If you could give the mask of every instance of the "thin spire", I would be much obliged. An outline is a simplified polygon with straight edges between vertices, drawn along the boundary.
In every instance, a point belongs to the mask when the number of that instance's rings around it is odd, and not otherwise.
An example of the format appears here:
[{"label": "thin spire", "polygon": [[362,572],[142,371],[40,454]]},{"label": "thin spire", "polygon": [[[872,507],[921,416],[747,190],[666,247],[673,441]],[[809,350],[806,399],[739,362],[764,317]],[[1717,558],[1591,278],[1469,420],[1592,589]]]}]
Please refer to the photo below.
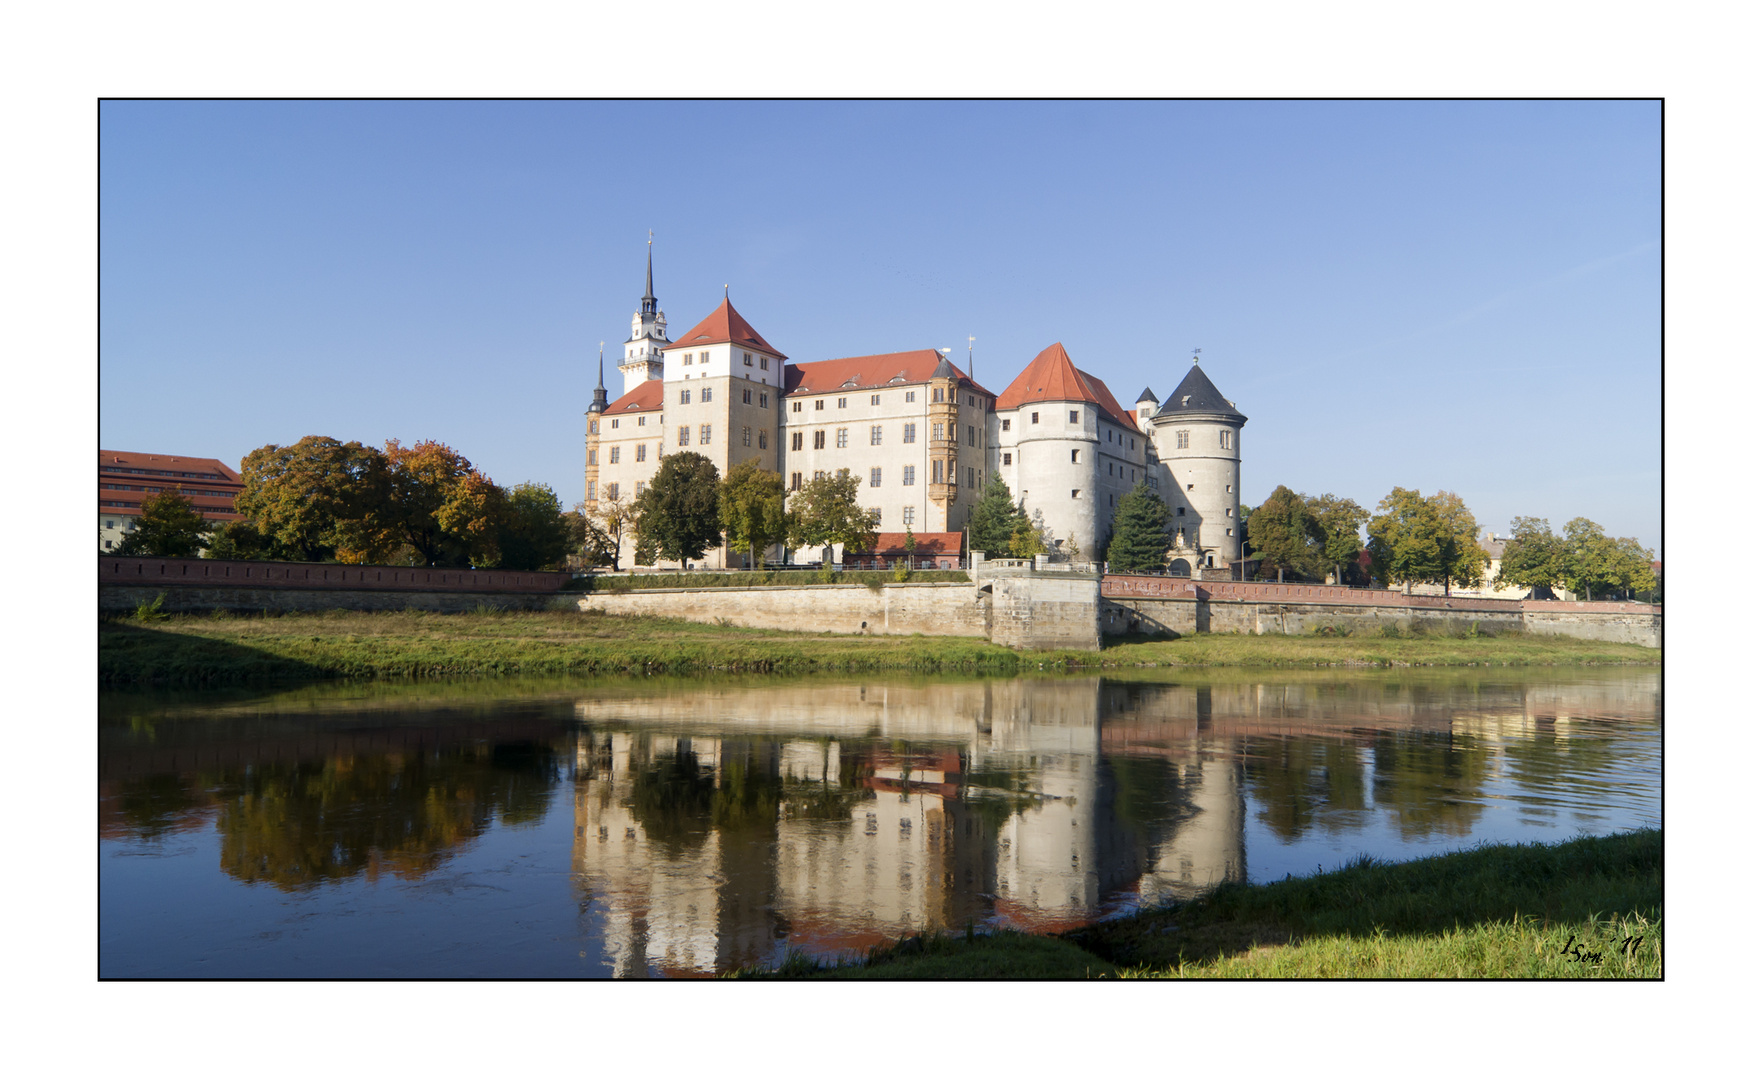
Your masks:
[{"label": "thin spire", "polygon": [[604,384],[604,342],[600,342],[599,352],[599,377],[593,396],[589,411],[592,414],[603,413],[607,406],[607,394]]},{"label": "thin spire", "polygon": [[642,299],[646,301],[653,301],[655,298],[653,294],[653,256],[652,252],[653,242],[653,231],[650,229],[648,243],[648,263],[646,277],[645,290]]}]

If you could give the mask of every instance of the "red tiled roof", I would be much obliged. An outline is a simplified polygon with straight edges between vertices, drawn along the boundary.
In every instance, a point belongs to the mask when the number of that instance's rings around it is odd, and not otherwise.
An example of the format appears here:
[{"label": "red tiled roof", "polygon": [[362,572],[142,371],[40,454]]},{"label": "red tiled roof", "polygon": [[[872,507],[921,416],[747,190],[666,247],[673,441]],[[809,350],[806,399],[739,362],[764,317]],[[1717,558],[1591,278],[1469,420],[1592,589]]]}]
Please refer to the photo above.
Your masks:
[{"label": "red tiled roof", "polygon": [[659,411],[662,407],[663,381],[659,379],[651,379],[643,382],[636,388],[609,404],[602,415],[609,417],[631,412]]},{"label": "red tiled roof", "polygon": [[783,354],[766,342],[740,315],[726,297],[721,305],[698,324],[663,349],[668,350],[724,343],[738,344],[761,350],[780,359],[786,359]]},{"label": "red tiled roof", "polygon": [[1082,401],[1095,404],[1115,422],[1134,431],[1138,427],[1131,415],[1122,409],[1102,380],[1077,369],[1061,343],[1056,342],[1041,352],[999,397],[996,406],[999,411],[1016,408],[1029,402],[1046,401]]},{"label": "red tiled roof", "polygon": [[[913,553],[915,557],[939,554],[958,554],[961,548],[962,532],[928,532],[913,534],[916,546]],[[848,551],[847,554],[864,554],[905,555],[905,532],[882,532],[877,534],[877,541],[873,550],[864,552]]]},{"label": "red tiled roof", "polygon": [[[238,472],[217,459],[145,454],[99,450],[99,472],[139,469],[152,470],[156,473],[219,473],[216,482],[240,483],[241,478]],[[193,479],[188,477],[172,477],[176,478]],[[205,475],[199,479],[210,479]]]},{"label": "red tiled roof", "polygon": [[240,473],[217,459],[99,450],[99,513],[139,517],[143,500],[161,491],[177,489],[208,519],[237,520],[241,517],[234,512],[234,495],[243,488]]},{"label": "red tiled roof", "polygon": [[[793,364],[786,373],[785,394],[821,394],[844,390],[876,389],[892,385],[922,384],[929,380],[943,357],[936,349],[924,349]],[[992,393],[955,368],[958,385],[974,389],[991,397]]]}]

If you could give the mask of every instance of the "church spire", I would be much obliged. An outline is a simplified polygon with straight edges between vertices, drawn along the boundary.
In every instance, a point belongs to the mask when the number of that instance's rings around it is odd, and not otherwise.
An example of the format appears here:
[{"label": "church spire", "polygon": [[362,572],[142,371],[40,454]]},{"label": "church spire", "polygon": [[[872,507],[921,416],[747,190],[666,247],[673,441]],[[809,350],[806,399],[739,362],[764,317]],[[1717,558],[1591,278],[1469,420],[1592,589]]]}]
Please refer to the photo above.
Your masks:
[{"label": "church spire", "polygon": [[648,254],[645,291],[642,297],[642,314],[651,315],[655,313],[657,301],[654,295],[653,284],[653,233],[651,229],[648,244]]},{"label": "church spire", "polygon": [[601,342],[599,353],[599,375],[589,412],[594,413],[603,413],[608,405],[607,394],[604,383],[604,342]]}]

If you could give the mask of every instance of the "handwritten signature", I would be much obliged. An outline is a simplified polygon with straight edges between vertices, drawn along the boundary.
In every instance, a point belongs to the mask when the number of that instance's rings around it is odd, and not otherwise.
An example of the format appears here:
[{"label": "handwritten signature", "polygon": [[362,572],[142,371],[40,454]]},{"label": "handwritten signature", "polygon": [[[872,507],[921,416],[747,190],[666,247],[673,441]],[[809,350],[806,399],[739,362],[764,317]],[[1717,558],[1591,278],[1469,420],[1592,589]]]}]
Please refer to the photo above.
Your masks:
[{"label": "handwritten signature", "polygon": [[[1604,952],[1588,948],[1586,942],[1576,942],[1576,935],[1570,934],[1569,940],[1557,955],[1566,956],[1571,963],[1588,963],[1601,964],[1605,956]],[[1626,936],[1616,947],[1619,954],[1624,954],[1631,957],[1638,956],[1638,950],[1645,936]]]}]

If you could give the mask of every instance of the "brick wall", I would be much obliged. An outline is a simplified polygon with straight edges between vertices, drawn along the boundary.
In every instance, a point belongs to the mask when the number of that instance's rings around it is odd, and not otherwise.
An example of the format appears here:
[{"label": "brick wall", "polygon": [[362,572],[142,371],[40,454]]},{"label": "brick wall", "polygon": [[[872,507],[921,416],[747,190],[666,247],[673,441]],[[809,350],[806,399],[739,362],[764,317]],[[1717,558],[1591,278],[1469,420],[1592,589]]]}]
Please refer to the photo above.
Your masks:
[{"label": "brick wall", "polygon": [[567,572],[454,569],[411,567],[355,566],[258,561],[99,556],[99,589],[109,586],[196,587],[240,587],[256,589],[335,589],[456,592],[553,592],[572,579]]},{"label": "brick wall", "polygon": [[887,583],[878,588],[849,584],[593,592],[579,597],[578,607],[584,611],[665,616],[695,621],[765,629],[863,634],[990,637],[990,603],[969,583],[907,583]]}]

